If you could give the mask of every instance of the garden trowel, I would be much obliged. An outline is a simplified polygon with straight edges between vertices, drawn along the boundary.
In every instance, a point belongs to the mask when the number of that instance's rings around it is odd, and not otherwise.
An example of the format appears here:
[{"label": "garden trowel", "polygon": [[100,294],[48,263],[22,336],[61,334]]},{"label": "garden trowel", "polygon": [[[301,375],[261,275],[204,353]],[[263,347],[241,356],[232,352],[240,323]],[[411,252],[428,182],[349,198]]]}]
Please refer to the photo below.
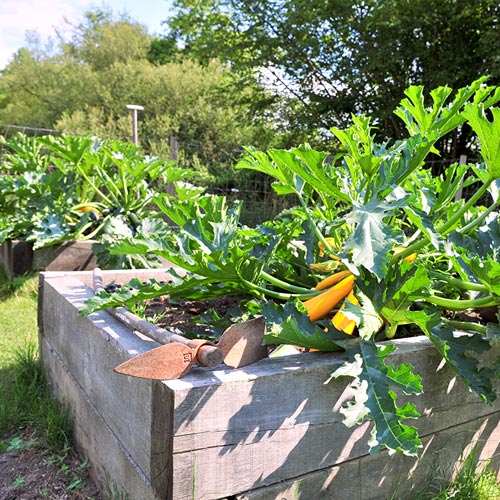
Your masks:
[{"label": "garden trowel", "polygon": [[[193,364],[208,367],[214,367],[219,365],[223,362],[233,368],[239,368],[255,362],[267,356],[266,350],[262,343],[266,327],[264,317],[259,317],[246,322],[233,324],[225,330],[216,345],[206,340],[196,339],[191,340],[162,328],[154,325],[123,308],[108,308],[106,311],[130,328],[143,334],[164,345],[150,350],[132,358],[117,366],[114,371],[118,373],[142,378],[163,380],[180,378],[187,373]],[[104,289],[102,275],[99,269],[95,269],[93,273],[94,283],[94,290],[98,292]]]}]

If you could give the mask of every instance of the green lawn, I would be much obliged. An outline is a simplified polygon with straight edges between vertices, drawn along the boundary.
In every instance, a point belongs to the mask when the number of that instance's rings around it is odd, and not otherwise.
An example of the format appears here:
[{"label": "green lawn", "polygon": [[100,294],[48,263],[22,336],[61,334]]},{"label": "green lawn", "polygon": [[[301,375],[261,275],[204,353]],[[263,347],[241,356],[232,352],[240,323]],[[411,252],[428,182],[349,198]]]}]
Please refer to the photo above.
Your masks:
[{"label": "green lawn", "polygon": [[36,277],[20,278],[8,282],[3,275],[0,280],[0,370],[4,370],[15,364],[16,352],[26,348],[28,344],[37,344],[37,319],[36,321],[38,280]]},{"label": "green lawn", "polygon": [[0,276],[0,438],[11,436],[30,428],[51,447],[62,449],[68,446],[70,430],[67,412],[49,394],[38,354],[37,317],[37,302],[38,280],[36,275],[9,280],[4,276]]}]

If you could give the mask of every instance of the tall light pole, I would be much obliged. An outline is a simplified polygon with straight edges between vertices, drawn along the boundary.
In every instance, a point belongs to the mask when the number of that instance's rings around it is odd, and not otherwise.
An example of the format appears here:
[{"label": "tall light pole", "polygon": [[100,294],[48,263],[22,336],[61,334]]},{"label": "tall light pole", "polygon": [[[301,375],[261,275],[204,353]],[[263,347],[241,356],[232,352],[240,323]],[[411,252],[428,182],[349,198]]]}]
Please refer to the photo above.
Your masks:
[{"label": "tall light pole", "polygon": [[131,104],[126,106],[127,109],[132,110],[133,114],[133,141],[135,145],[139,145],[138,136],[138,127],[137,112],[139,111],[143,111],[145,107],[138,105],[133,105]]}]

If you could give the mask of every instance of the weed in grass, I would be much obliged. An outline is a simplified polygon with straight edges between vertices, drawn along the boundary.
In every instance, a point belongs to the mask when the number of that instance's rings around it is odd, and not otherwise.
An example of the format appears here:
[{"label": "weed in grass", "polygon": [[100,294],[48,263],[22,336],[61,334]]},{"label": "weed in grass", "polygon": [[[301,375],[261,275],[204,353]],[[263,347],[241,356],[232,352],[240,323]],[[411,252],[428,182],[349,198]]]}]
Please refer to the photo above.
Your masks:
[{"label": "weed in grass", "polygon": [[427,488],[414,499],[417,500],[500,500],[500,484],[497,480],[496,475],[497,471],[492,468],[489,464],[483,462],[478,464],[476,451],[474,450],[462,463],[452,482],[445,481],[437,469],[435,476],[431,479]]},{"label": "weed in grass", "polygon": [[0,277],[0,300],[5,300],[17,295],[28,295],[36,298],[38,285],[38,281],[33,274],[27,274],[20,276],[15,276],[7,280],[3,274]]},{"label": "weed in grass", "polygon": [[23,475],[16,478],[12,484],[13,487],[17,489],[19,489],[23,488],[26,482],[26,476]]},{"label": "weed in grass", "polygon": [[34,438],[29,439],[28,441],[24,441],[23,439],[19,437],[14,437],[16,438],[11,439],[6,449],[7,452],[28,448],[34,445],[38,442],[38,439]]},{"label": "weed in grass", "polygon": [[449,485],[438,493],[432,500],[448,500],[452,499],[461,500],[500,500],[500,485],[496,479],[496,472],[487,467],[478,473],[474,467],[470,467],[467,464],[460,472],[455,480]]},{"label": "weed in grass", "polygon": [[107,500],[130,500],[130,499],[129,495],[120,491],[117,485],[113,483],[113,490],[109,489],[107,496]]}]

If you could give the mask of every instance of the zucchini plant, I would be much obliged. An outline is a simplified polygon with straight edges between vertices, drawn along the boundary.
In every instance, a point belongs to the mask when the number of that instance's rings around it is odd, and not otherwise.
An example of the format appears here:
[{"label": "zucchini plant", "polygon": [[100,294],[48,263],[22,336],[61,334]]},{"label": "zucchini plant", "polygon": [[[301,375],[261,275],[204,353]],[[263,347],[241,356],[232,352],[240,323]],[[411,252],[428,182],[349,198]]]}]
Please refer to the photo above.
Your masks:
[{"label": "zucchini plant", "polygon": [[54,136],[30,137],[20,134],[8,140],[0,138],[5,151],[1,161],[0,186],[3,195],[0,201],[0,243],[7,239],[22,239],[34,242],[34,249],[70,240],[98,239],[95,250],[102,267],[120,267],[131,264],[132,258],[111,258],[108,249],[115,241],[142,233],[165,232],[169,229],[157,212],[152,211],[152,199],[165,184],[186,179],[191,173],[159,158],[142,155],[138,146],[115,140],[103,141],[91,136]]},{"label": "zucchini plant", "polygon": [[[200,300],[222,295],[238,295],[242,319],[262,314],[267,322],[266,344],[290,344],[323,351],[345,351],[346,361],[331,377],[348,377],[354,398],[341,409],[348,426],[372,419],[371,453],[383,448],[416,456],[421,445],[417,430],[406,422],[419,416],[414,403],[398,404],[397,392],[415,396],[424,390],[416,368],[410,365],[391,366],[389,354],[397,348],[394,344],[381,342],[399,336],[426,335],[447,363],[477,395],[489,404],[496,398],[493,382],[500,375],[500,365],[484,366],[478,360],[499,338],[498,314],[491,322],[463,319],[463,311],[497,308],[500,303],[500,232],[499,225],[500,143],[500,89],[486,85],[484,77],[455,93],[448,87],[439,87],[426,96],[421,86],[410,87],[394,114],[406,124],[407,136],[400,140],[378,144],[374,138],[374,128],[369,117],[355,116],[349,129],[331,129],[339,145],[333,152],[319,152],[305,145],[293,149],[262,152],[249,147],[238,168],[260,171],[274,178],[273,187],[280,196],[295,195],[297,206],[252,229],[239,223],[240,203],[229,208],[224,197],[204,196],[175,203],[161,194],[154,199],[161,210],[181,228],[161,238],[127,239],[114,248],[114,252],[161,256],[188,271],[184,277],[174,273],[170,283],[132,281],[129,286],[113,293],[103,292],[85,302],[81,314],[163,295]],[[450,165],[441,176],[432,176],[424,160],[436,152],[439,138],[466,124],[475,132],[479,163]],[[464,199],[458,195],[467,185],[474,194]]]}]

